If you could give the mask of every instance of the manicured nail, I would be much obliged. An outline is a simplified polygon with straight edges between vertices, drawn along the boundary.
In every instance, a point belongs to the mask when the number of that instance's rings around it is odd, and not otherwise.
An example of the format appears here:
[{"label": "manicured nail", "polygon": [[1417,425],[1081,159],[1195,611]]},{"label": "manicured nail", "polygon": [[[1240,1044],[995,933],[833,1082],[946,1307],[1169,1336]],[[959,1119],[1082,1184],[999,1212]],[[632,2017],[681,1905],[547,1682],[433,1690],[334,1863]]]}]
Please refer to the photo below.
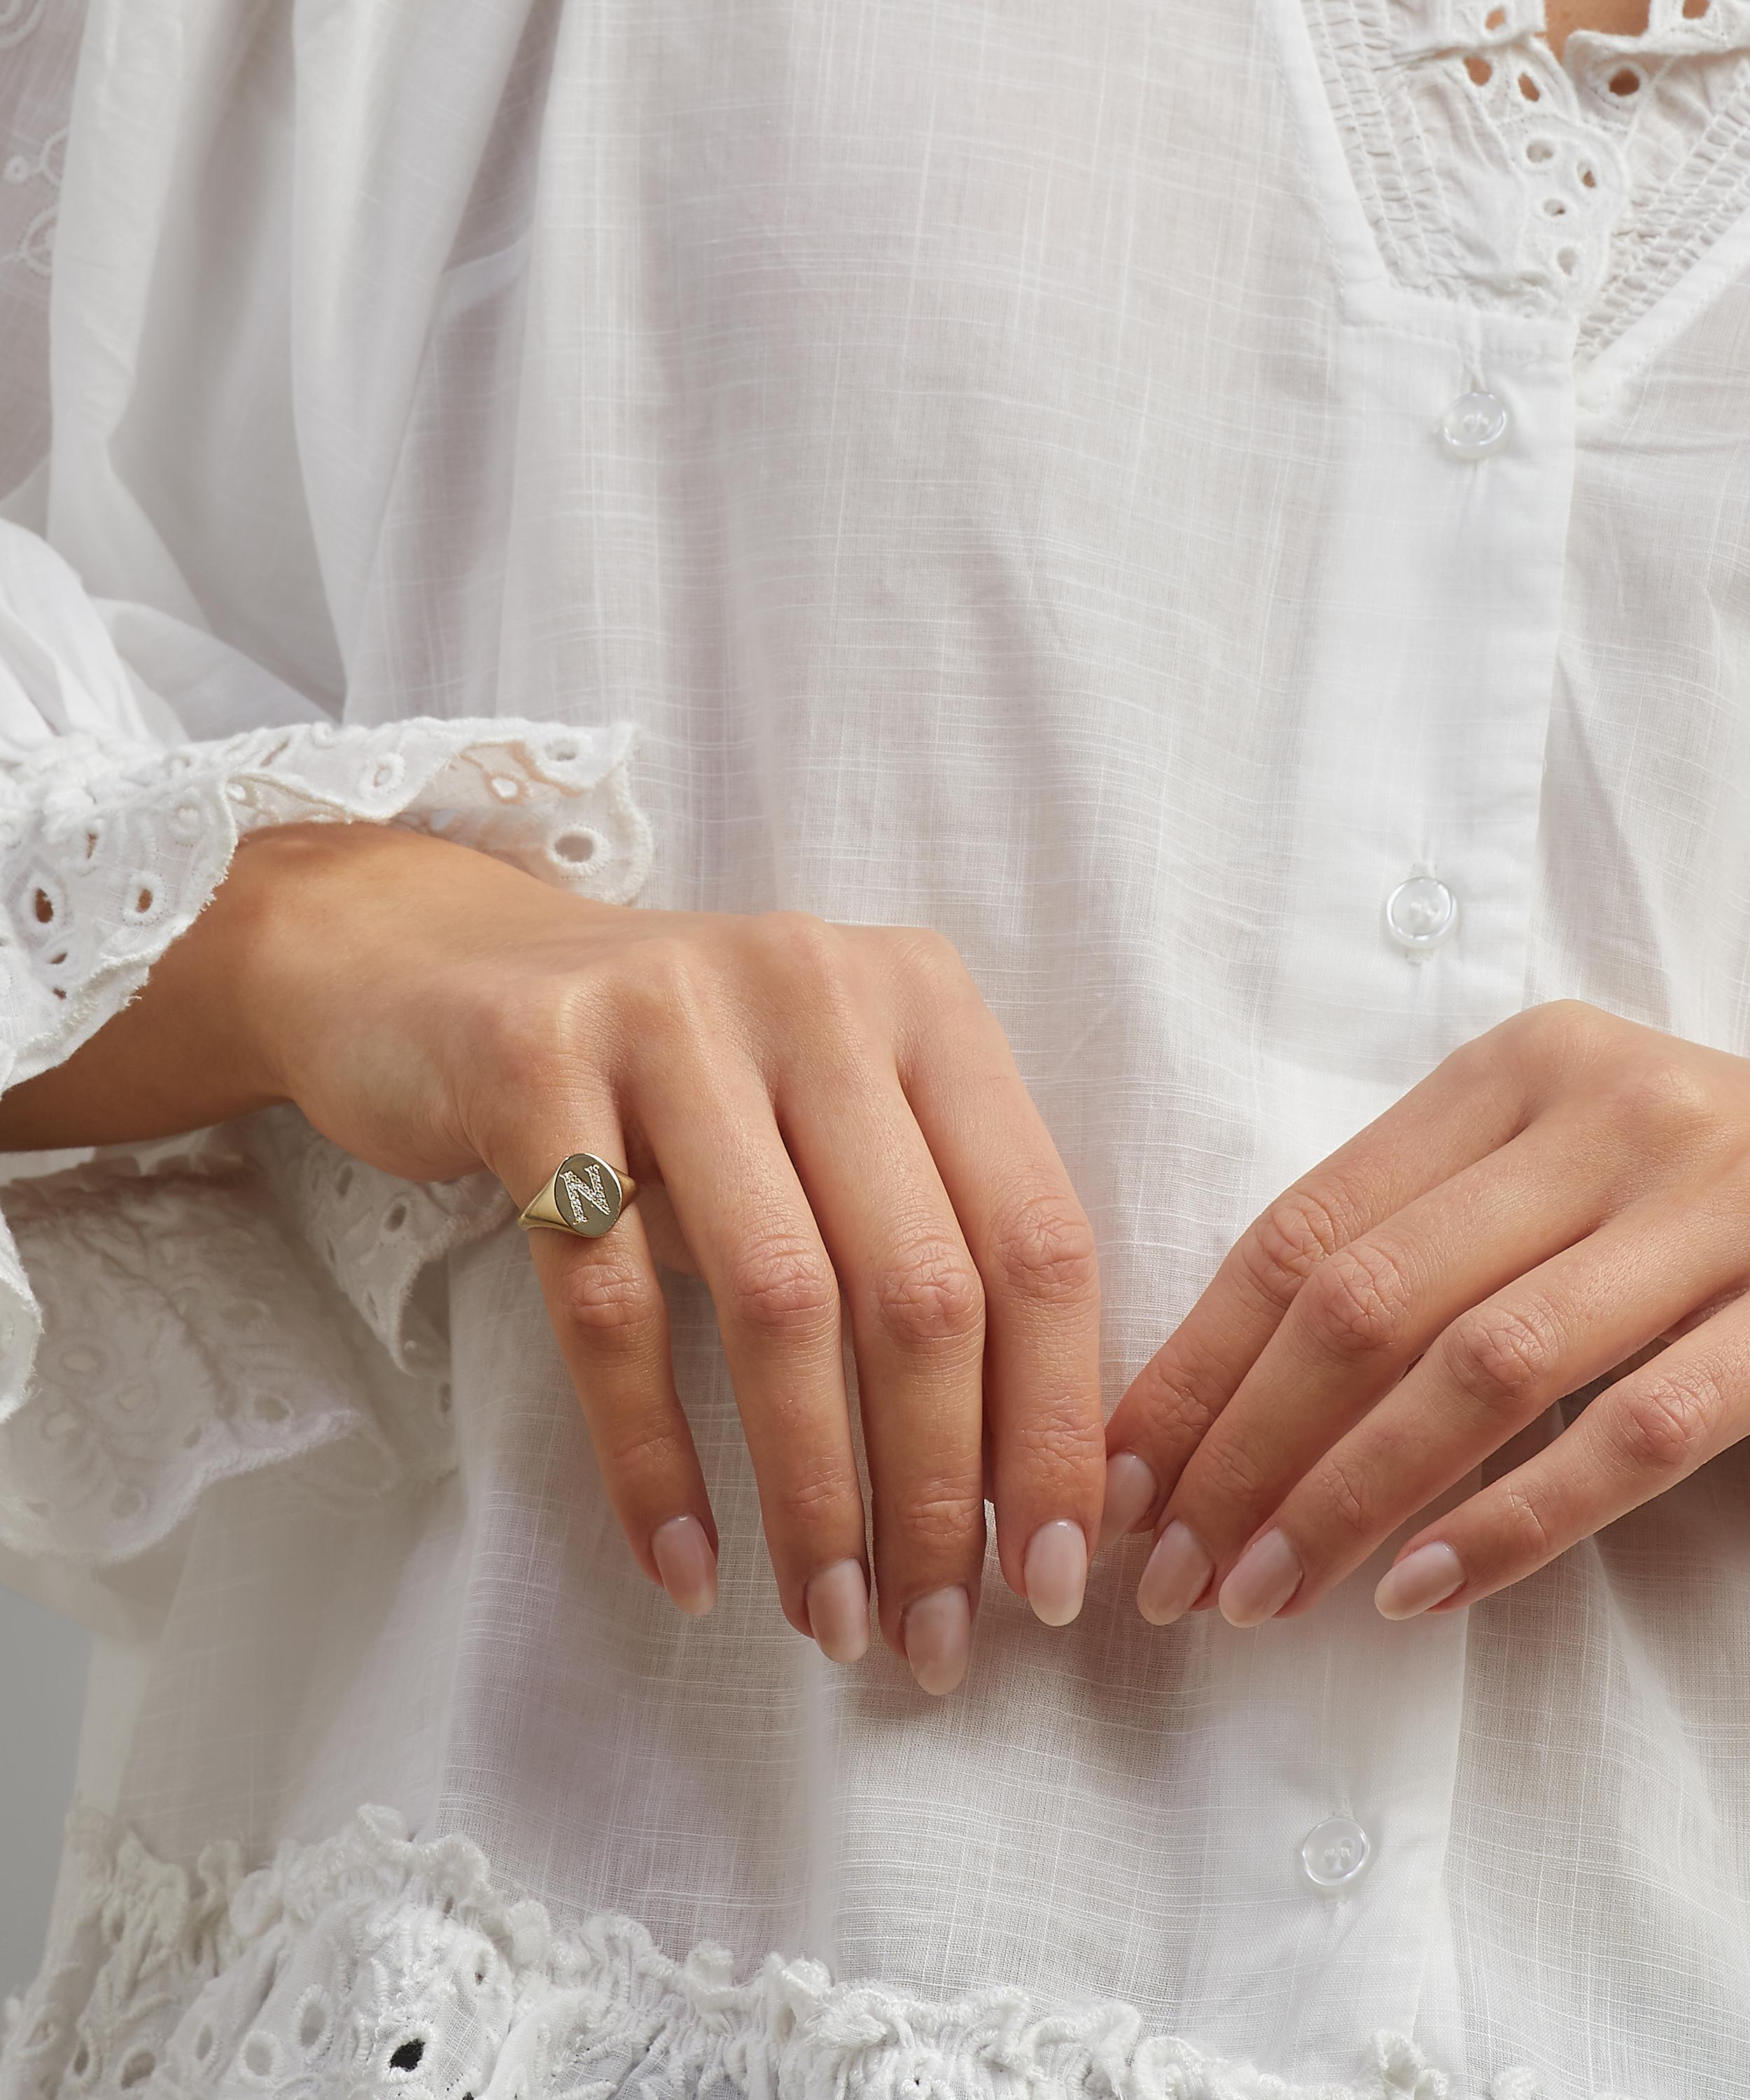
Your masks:
[{"label": "manicured nail", "polygon": [[1088,1563],[1086,1535],[1079,1524],[1065,1519],[1047,1522],[1035,1531],[1027,1547],[1023,1564],[1026,1598],[1039,1620],[1049,1626],[1061,1626],[1074,1620],[1082,1608]]},{"label": "manicured nail", "polygon": [[1251,1627],[1271,1617],[1295,1594],[1304,1572],[1296,1551],[1279,1529],[1273,1528],[1249,1545],[1222,1586],[1216,1604],[1223,1617],[1235,1627]]},{"label": "manicured nail", "polygon": [[903,1616],[902,1631],[906,1659],[921,1689],[940,1696],[953,1691],[963,1679],[968,1665],[972,1618],[968,1595],[964,1586],[956,1586],[932,1591],[915,1601]]},{"label": "manicured nail", "polygon": [[1140,1614],[1153,1625],[1166,1625],[1181,1617],[1201,1595],[1214,1571],[1214,1560],[1186,1524],[1176,1518],[1169,1523],[1156,1543],[1139,1583],[1137,1602]]},{"label": "manicured nail", "polygon": [[1429,1542],[1414,1550],[1388,1570],[1376,1588],[1375,1604],[1381,1614],[1390,1620],[1402,1620],[1414,1617],[1452,1595],[1466,1581],[1465,1571],[1454,1549],[1444,1542]]},{"label": "manicured nail", "polygon": [[1099,1546],[1102,1551],[1116,1539],[1129,1532],[1152,1506],[1158,1491],[1155,1476],[1144,1460],[1131,1451],[1113,1453],[1107,1462],[1104,1494]]},{"label": "manicured nail", "polygon": [[846,1558],[818,1572],[806,1585],[804,1600],[811,1633],[822,1651],[831,1661],[854,1663],[866,1652],[870,1639],[869,1599],[866,1582],[859,1563]]},{"label": "manicured nail", "polygon": [[679,1609],[691,1616],[709,1612],[717,1599],[717,1559],[701,1523],[689,1514],[667,1520],[651,1536],[651,1551],[667,1593]]}]

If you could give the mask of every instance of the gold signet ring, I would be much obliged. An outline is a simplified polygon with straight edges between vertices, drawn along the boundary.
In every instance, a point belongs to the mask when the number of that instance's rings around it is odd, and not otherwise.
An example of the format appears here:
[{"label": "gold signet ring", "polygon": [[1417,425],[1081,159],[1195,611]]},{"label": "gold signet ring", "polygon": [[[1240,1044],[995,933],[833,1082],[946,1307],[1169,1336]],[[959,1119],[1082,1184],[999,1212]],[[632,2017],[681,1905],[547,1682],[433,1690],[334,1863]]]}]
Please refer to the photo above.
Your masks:
[{"label": "gold signet ring", "polygon": [[606,1233],[635,1198],[637,1185],[631,1177],[593,1154],[581,1153],[566,1158],[539,1193],[521,1211],[517,1222],[525,1229],[543,1227],[591,1238]]}]

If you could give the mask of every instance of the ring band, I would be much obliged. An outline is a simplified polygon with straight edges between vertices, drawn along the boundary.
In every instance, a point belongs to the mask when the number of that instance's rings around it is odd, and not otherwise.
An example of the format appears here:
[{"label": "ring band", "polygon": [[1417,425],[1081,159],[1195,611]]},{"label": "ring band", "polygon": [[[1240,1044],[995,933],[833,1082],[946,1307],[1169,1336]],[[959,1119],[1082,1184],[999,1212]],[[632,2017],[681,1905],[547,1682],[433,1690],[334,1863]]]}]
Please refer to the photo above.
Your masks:
[{"label": "ring band", "polygon": [[542,1189],[518,1214],[518,1223],[522,1229],[549,1228],[590,1239],[608,1233],[635,1197],[637,1185],[629,1176],[590,1153],[578,1153],[564,1159]]}]

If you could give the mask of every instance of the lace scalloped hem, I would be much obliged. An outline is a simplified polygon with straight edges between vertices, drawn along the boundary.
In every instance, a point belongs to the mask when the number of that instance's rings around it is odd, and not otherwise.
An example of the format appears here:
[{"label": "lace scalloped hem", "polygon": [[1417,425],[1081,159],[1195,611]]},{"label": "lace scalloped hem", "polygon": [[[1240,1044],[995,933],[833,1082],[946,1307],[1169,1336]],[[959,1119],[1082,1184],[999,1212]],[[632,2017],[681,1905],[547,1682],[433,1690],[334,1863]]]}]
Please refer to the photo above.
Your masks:
[{"label": "lace scalloped hem", "polygon": [[[74,1809],[55,1926],[42,1974],[22,1998],[9,2001],[0,2038],[0,2100],[75,2094],[186,2100],[245,2091],[271,2097],[395,2093],[403,2100],[1455,2100],[1448,2079],[1401,2036],[1375,2035],[1349,2085],[1305,2087],[1144,2032],[1137,2011],[1117,2003],[1051,2008],[1012,1990],[990,1990],[933,2005],[871,1985],[836,1984],[819,1963],[773,1954],[739,1983],[726,1950],[707,1943],[677,1962],[631,1919],[602,1914],[572,1935],[556,1930],[542,1904],[503,1891],[477,1846],[456,1836],[415,1842],[394,1811],[366,1807],[340,1834],[316,1844],[283,1843],[270,1865],[247,1873],[234,1842],[209,1846],[191,1871],[158,1860],[128,1829],[86,1807]],[[1490,2100],[1537,2100],[1528,2072],[1498,2074]]]}]

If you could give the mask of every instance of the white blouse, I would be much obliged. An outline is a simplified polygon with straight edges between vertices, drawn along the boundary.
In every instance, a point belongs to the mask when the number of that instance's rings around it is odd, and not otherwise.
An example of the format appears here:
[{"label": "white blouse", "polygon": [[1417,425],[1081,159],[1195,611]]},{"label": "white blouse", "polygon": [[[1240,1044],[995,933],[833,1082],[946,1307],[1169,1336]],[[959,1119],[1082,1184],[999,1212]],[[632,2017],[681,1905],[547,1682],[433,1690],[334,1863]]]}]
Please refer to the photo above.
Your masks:
[{"label": "white blouse", "polygon": [[[75,76],[68,0],[0,0],[0,1076],[50,1067],[117,1009],[214,889],[242,831],[312,814],[439,828],[602,898],[936,925],[956,941],[1011,1039],[1100,1236],[1109,1408],[1263,1203],[1463,1042],[1528,1002],[1563,995],[1750,1053],[1750,0],[1654,0],[1647,36],[1543,44],[1539,0],[91,0]],[[1047,1630],[990,1570],[965,1688],[932,1702],[887,1651],[836,1669],[782,1620],[708,1302],[674,1282],[675,1360],[724,1538],[719,1609],[688,1621],[636,1570],[611,1515],[502,1192],[395,1184],[281,1112],[0,1190],[0,1538],[6,1576],[98,1631],[79,1787],[44,1970],[7,2018],[0,2093],[465,2100],[1740,2100],[1750,2077],[1750,1460],[1741,1446],[1531,1579],[1463,1612],[1388,1625],[1370,1602],[1378,1560],[1308,1616],[1241,1633],[1209,1612],[1157,1630],[1134,1608],[1144,1538],[1101,1556],[1077,1622]]]}]

